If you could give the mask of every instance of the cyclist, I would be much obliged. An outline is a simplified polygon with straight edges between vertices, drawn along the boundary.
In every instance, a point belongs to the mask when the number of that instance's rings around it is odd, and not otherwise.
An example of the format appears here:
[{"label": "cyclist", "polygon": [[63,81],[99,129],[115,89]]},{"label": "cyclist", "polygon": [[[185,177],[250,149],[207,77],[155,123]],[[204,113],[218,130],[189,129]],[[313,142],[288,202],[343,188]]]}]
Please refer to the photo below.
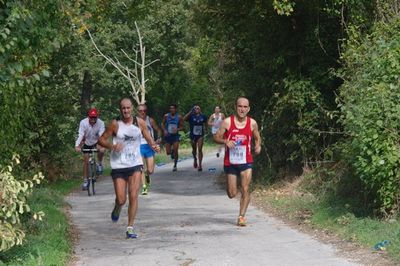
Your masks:
[{"label": "cyclist", "polygon": [[[198,171],[202,171],[203,150],[202,152],[204,141],[204,135],[207,129],[207,116],[202,113],[199,105],[195,105],[192,110],[185,115],[183,119],[184,121],[188,121],[190,126],[190,136],[192,148],[192,152],[194,160],[194,165],[193,163],[194,168],[198,168]],[[197,158],[197,153],[198,155],[198,161]]]},{"label": "cyclist", "polygon": [[171,156],[174,160],[173,171],[177,171],[177,164],[179,153],[178,155],[179,144],[180,138],[179,131],[183,130],[183,121],[181,116],[177,112],[177,104],[171,104],[169,108],[170,112],[164,115],[162,122],[162,127],[164,134],[164,140],[166,144],[166,154]]},{"label": "cyclist", "polygon": [[[113,181],[116,196],[114,209],[111,214],[111,218],[113,222],[117,222],[119,218],[121,209],[126,201],[126,193],[128,192],[129,203],[128,212],[128,221],[126,233],[126,238],[136,238],[138,237],[133,228],[135,218],[138,206],[138,196],[141,180],[141,176],[143,169],[143,163],[140,151],[141,136],[143,136],[154,151],[159,152],[160,148],[153,140],[147,128],[145,121],[132,115],[133,108],[132,101],[128,98],[123,98],[120,102],[120,108],[121,118],[113,120],[109,125],[99,140],[99,144],[104,147],[111,150],[110,159],[111,168],[112,168],[111,174]],[[107,141],[112,136],[112,143]]]},{"label": "cyclist", "polygon": [[[84,149],[91,149],[98,148],[98,154],[97,152],[98,160],[97,171],[101,174],[103,169],[102,164],[104,153],[104,149],[97,145],[99,137],[104,133],[105,127],[104,122],[97,116],[99,116],[98,112],[95,108],[91,108],[88,112],[88,116],[80,121],[79,127],[78,136],[75,143],[75,150],[80,153]],[[89,152],[83,151],[83,179],[82,190],[87,190],[89,182],[88,181],[88,170]]]},{"label": "cyclist", "polygon": [[252,168],[253,160],[251,152],[251,144],[253,136],[255,145],[254,149],[256,154],[259,154],[261,150],[261,140],[257,122],[248,116],[247,115],[250,110],[249,101],[246,97],[238,97],[236,101],[235,114],[225,119],[214,136],[214,142],[221,144],[225,144],[226,147],[224,161],[224,171],[227,175],[227,193],[229,198],[235,197],[237,193],[237,177],[240,176],[241,184],[241,195],[239,216],[237,222],[237,226],[246,226],[245,214],[250,201],[250,194],[249,187],[252,177]]},{"label": "cyclist", "polygon": [[[208,125],[211,126],[211,131],[212,135],[215,135],[219,128],[225,118],[225,116],[224,114],[220,112],[220,106],[216,106],[214,110],[214,113],[210,116],[208,121]],[[218,150],[216,154],[217,157],[219,157],[221,152],[221,145],[218,145]]]},{"label": "cyclist", "polygon": [[[155,153],[142,135],[140,148],[141,154],[145,164],[145,168],[142,174],[142,195],[147,195],[151,181],[150,176],[154,171],[154,157]],[[158,138],[156,142],[159,145],[161,141],[162,132],[155,120],[147,115],[147,104],[140,104],[137,109],[138,111],[138,116],[145,121],[148,129],[152,138],[154,139],[154,131],[156,131]]]}]

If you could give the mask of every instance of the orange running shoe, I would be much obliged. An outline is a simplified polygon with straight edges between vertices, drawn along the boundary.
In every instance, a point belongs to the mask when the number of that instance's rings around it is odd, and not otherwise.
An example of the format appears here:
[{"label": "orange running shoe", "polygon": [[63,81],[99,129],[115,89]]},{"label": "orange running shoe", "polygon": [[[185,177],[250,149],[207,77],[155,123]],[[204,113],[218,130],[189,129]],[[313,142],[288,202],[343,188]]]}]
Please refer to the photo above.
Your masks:
[{"label": "orange running shoe", "polygon": [[237,225],[240,226],[246,226],[246,220],[244,216],[239,216],[238,218]]}]

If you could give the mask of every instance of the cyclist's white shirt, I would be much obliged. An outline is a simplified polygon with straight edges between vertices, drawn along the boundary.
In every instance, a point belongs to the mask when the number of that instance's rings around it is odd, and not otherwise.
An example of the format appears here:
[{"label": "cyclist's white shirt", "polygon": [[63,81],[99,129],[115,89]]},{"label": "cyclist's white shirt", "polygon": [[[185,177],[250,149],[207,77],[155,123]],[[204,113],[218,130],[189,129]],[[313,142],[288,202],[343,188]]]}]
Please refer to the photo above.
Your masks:
[{"label": "cyclist's white shirt", "polygon": [[133,124],[125,124],[121,119],[118,123],[118,130],[116,136],[113,137],[113,144],[122,143],[124,148],[119,152],[112,151],[110,157],[110,164],[112,169],[116,169],[129,168],[143,164],[142,158],[140,153],[141,133],[140,128]]},{"label": "cyclist's white shirt", "polygon": [[222,117],[221,113],[219,113],[218,117],[214,112],[213,117],[214,118],[213,123],[214,123],[211,129],[212,134],[216,134],[216,133],[221,125],[223,120]]},{"label": "cyclist's white shirt", "polygon": [[[150,134],[153,139],[154,137],[154,129],[153,129],[151,124],[150,117],[148,116],[145,117],[147,118],[143,121],[145,121]],[[142,144],[148,144],[146,140],[142,134],[141,143]]]},{"label": "cyclist's white shirt", "polygon": [[100,119],[98,118],[96,122],[92,127],[89,122],[89,118],[86,118],[80,121],[78,138],[76,140],[75,147],[81,146],[80,145],[83,139],[85,139],[84,144],[91,146],[95,145],[98,141],[99,137],[102,135],[105,130],[105,126],[104,122]]}]

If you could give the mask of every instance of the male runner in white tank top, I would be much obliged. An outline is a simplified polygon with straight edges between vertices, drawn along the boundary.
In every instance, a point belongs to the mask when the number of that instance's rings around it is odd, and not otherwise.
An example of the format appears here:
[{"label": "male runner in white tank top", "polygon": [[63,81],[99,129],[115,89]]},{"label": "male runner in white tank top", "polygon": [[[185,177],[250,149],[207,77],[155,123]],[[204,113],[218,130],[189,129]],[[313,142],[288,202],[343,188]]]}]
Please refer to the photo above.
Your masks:
[{"label": "male runner in white tank top", "polygon": [[[138,196],[141,180],[141,176],[143,167],[143,163],[140,151],[140,146],[142,134],[154,151],[159,152],[160,148],[153,140],[144,121],[140,118],[132,116],[133,107],[130,98],[125,98],[120,101],[120,108],[121,116],[120,120],[114,119],[108,126],[106,130],[99,140],[99,144],[104,147],[111,150],[110,161],[112,170],[111,174],[113,181],[116,197],[115,202],[115,206],[111,214],[112,221],[117,222],[119,217],[122,206],[126,203],[126,191],[128,191],[129,202],[128,213],[128,222],[126,234],[126,238],[137,238],[137,234],[133,231],[133,226],[138,206]],[[112,143],[107,140],[112,136]]]}]

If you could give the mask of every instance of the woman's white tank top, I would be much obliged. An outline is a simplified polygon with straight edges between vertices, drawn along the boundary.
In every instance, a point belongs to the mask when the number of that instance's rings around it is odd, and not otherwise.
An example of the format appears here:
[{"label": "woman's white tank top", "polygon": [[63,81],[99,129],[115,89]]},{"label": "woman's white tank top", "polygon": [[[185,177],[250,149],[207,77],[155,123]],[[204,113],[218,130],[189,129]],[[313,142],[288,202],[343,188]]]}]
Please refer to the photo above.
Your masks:
[{"label": "woman's white tank top", "polygon": [[123,144],[123,148],[120,152],[112,151],[110,157],[110,164],[112,169],[117,169],[128,168],[140,165],[144,165],[143,164],[142,158],[140,153],[141,131],[139,127],[133,124],[126,124],[120,120],[118,122],[118,130],[116,136],[113,137],[113,144],[121,143]]},{"label": "woman's white tank top", "polygon": [[216,134],[216,133],[221,125],[223,120],[222,117],[222,116],[220,113],[217,117],[215,114],[213,114],[214,118],[214,124],[211,129],[212,133],[212,134]]}]

